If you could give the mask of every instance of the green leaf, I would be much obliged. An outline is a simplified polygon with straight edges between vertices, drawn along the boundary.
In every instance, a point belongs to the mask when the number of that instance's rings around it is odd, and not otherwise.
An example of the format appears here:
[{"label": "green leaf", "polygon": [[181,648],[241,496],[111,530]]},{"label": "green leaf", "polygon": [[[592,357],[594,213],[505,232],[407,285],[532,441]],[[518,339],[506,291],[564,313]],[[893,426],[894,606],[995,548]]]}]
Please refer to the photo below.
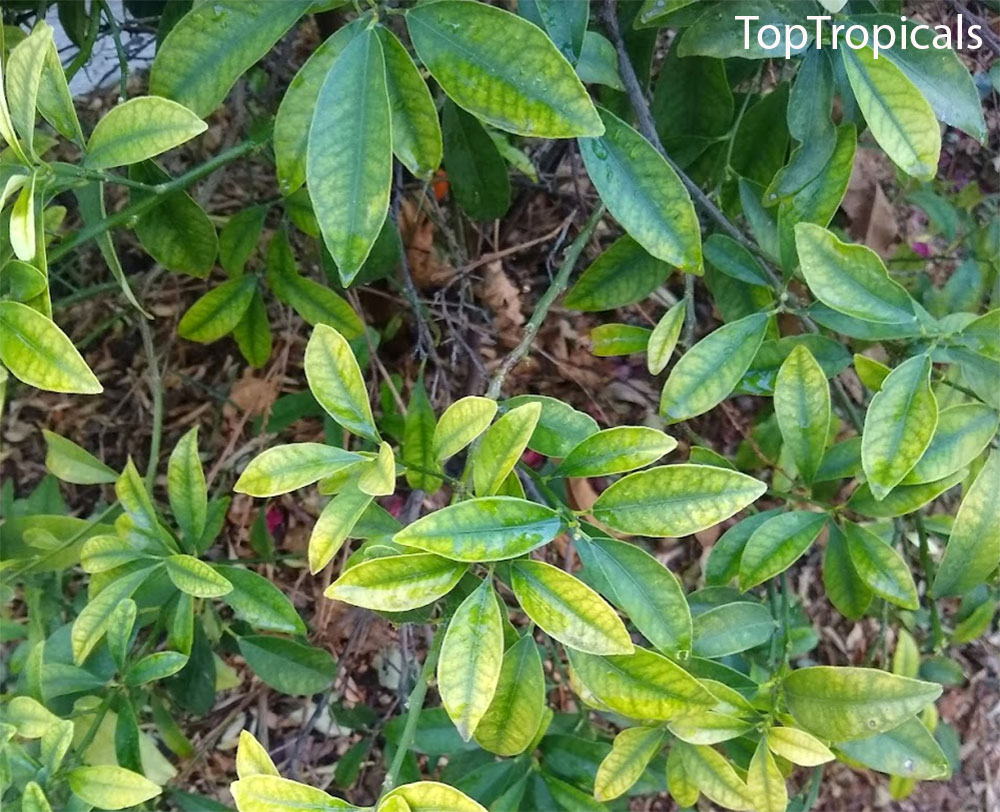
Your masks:
[{"label": "green leaf", "polygon": [[137,615],[137,604],[130,598],[126,598],[118,603],[112,611],[106,627],[108,649],[113,660],[119,671],[124,670],[135,622]]},{"label": "green leaf", "polygon": [[[169,270],[184,273],[201,278],[207,277],[213,266],[218,252],[218,239],[214,224],[199,204],[185,192],[180,191],[161,196],[155,208],[141,215],[133,226],[136,235],[143,247],[154,260]],[[153,162],[144,162],[131,165],[128,173],[131,179],[153,185],[169,181],[170,177]],[[132,189],[130,200],[138,202],[147,198],[147,193]]]},{"label": "green leaf", "polygon": [[314,526],[308,545],[308,556],[310,571],[315,574],[322,570],[339,550],[357,522],[372,502],[372,496],[361,490],[358,482],[351,482],[332,499],[323,510]]},{"label": "green leaf", "polygon": [[70,393],[95,394],[102,392],[103,388],[70,340],[55,323],[27,305],[11,301],[0,301],[0,326],[6,339],[0,345],[0,360],[13,376],[30,386],[49,391]]},{"label": "green leaf", "polygon": [[739,511],[757,499],[766,489],[765,484],[744,474],[710,466],[679,464],[659,467],[627,475],[613,484],[600,495],[592,509],[595,518],[620,532],[661,537],[676,537],[691,534],[714,525]]},{"label": "green leaf", "polygon": [[857,620],[862,617],[872,601],[873,593],[857,572],[850,555],[845,536],[835,524],[831,523],[829,527],[829,535],[823,558],[822,569],[825,592],[834,606],[848,619]]},{"label": "green leaf", "polygon": [[598,424],[590,415],[575,409],[564,402],[555,398],[538,395],[519,395],[505,401],[502,405],[506,412],[532,402],[541,405],[541,415],[528,443],[529,448],[545,456],[563,458],[584,439],[598,431]]},{"label": "green leaf", "polygon": [[874,392],[879,391],[885,378],[891,371],[889,367],[880,362],[860,354],[854,354],[854,361],[855,370],[862,384]]},{"label": "green leaf", "polygon": [[243,356],[251,366],[258,368],[264,366],[270,358],[272,347],[272,335],[265,303],[259,287],[254,293],[249,306],[241,319],[233,330],[233,336]]},{"label": "green leaf", "polygon": [[609,310],[642,301],[667,279],[671,270],[668,264],[650,255],[631,237],[626,234],[618,239],[593,262],[581,275],[566,297],[564,305],[569,308],[585,311],[596,311]]},{"label": "green leaf", "polygon": [[410,8],[406,14],[408,32],[418,56],[447,95],[461,107],[492,126],[521,135],[554,138],[599,135],[603,127],[589,96],[570,65],[545,34],[533,25],[511,13],[483,4],[470,4],[455,0],[440,0]]},{"label": "green leaf", "polygon": [[523,454],[539,420],[541,409],[540,403],[528,403],[510,410],[485,431],[473,455],[472,468],[474,489],[477,496],[488,496],[496,492]]},{"label": "green leaf", "polygon": [[145,557],[144,550],[135,543],[134,539],[125,538],[115,535],[95,535],[85,540],[79,552],[81,568],[86,572],[93,574],[110,570],[127,563]]},{"label": "green leaf", "polygon": [[561,0],[534,0],[535,8],[545,30],[561,52],[571,64],[575,64],[581,53],[589,16],[589,3],[584,0],[565,2]]},{"label": "green leaf", "polygon": [[69,771],[66,778],[73,793],[86,803],[104,810],[115,810],[136,806],[161,794],[161,788],[142,775],[117,766],[107,765],[98,766],[82,766]]},{"label": "green leaf", "polygon": [[898,366],[887,376],[880,390],[873,398],[866,414],[862,442],[862,462],[869,486],[876,499],[881,500],[912,470],[930,444],[938,422],[938,406],[930,385],[931,359],[925,354],[910,358]]},{"label": "green leaf", "polygon": [[440,164],[442,156],[442,136],[435,105],[427,86],[416,66],[404,47],[389,29],[379,26],[376,30],[382,45],[385,60],[387,85],[391,109],[392,144],[394,154],[415,176],[426,179],[430,177]]},{"label": "green leaf", "polygon": [[755,809],[759,812],[784,812],[788,805],[788,794],[784,778],[768,748],[766,739],[762,738],[758,744],[749,765],[746,782],[749,794],[754,799]]},{"label": "green leaf", "polygon": [[504,652],[501,613],[491,582],[488,578],[461,603],[449,623],[444,639],[438,664],[438,686],[443,705],[464,740],[469,741],[490,705],[499,680]]},{"label": "green leaf", "polygon": [[699,790],[690,779],[684,768],[682,751],[683,743],[671,747],[667,759],[667,780],[669,793],[676,803],[683,808],[693,807],[697,804],[700,794]]},{"label": "green leaf", "polygon": [[217,340],[233,330],[238,324],[248,309],[258,285],[256,278],[252,276],[243,276],[226,282],[214,288],[197,300],[187,311],[178,324],[178,334],[185,338],[202,343],[209,343]]},{"label": "green leaf", "polygon": [[911,718],[895,728],[861,740],[841,743],[836,747],[849,758],[877,771],[914,780],[930,780],[950,777],[951,769],[947,758],[932,734],[918,718]]},{"label": "green leaf", "polygon": [[624,612],[639,631],[660,651],[672,656],[681,656],[690,651],[692,635],[691,616],[683,591],[676,577],[659,561],[636,545],[611,539],[579,537],[575,541],[583,566],[580,576]]},{"label": "green leaf", "polygon": [[82,485],[112,483],[118,480],[118,473],[80,446],[68,439],[44,429],[42,431],[47,447],[45,462],[46,468],[54,475],[63,481]]},{"label": "green leaf", "polygon": [[79,665],[84,662],[107,631],[117,606],[129,598],[149,576],[154,571],[150,568],[127,574],[110,583],[98,594],[90,600],[74,621],[70,635],[74,663]]},{"label": "green leaf", "polygon": [[863,245],[842,242],[824,228],[808,223],[801,223],[795,227],[795,241],[802,271],[810,290],[819,300],[832,309],[861,320],[883,324],[912,324],[914,320],[913,302],[906,290],[890,278],[881,259],[875,252]]},{"label": "green leaf", "polygon": [[237,808],[241,812],[300,812],[307,810],[330,812],[337,810],[354,811],[356,807],[317,788],[274,775],[257,774],[248,776],[230,784],[230,790]]},{"label": "green leaf", "polygon": [[[803,49],[808,43],[808,39],[796,48],[792,46],[787,26],[797,23],[808,23],[804,18],[805,10],[792,4],[775,3],[764,0],[745,0],[739,10],[742,15],[754,15],[759,19],[753,19],[749,47],[745,47],[744,31],[743,26],[747,22],[735,20],[731,10],[725,7],[709,6],[686,30],[677,47],[679,56],[701,55],[720,58],[737,57],[745,59],[759,59],[785,56],[786,47],[794,54]],[[764,46],[754,34],[765,25],[774,25],[778,36],[768,37],[766,31],[761,40],[769,45]]]},{"label": "green leaf", "polygon": [[965,495],[956,515],[950,537],[933,584],[932,593],[935,598],[962,594],[987,578],[1000,562],[1000,518],[997,511],[996,498],[1000,488],[1000,453],[994,450]]},{"label": "green leaf", "polygon": [[738,653],[766,643],[775,632],[775,621],[766,607],[758,603],[743,601],[738,601],[717,606],[695,617],[693,623],[693,653],[699,657],[716,658]]},{"label": "green leaf", "polygon": [[433,493],[440,487],[442,479],[409,467],[414,466],[429,471],[439,470],[434,444],[436,428],[436,419],[421,376],[414,385],[405,416],[402,455],[402,463],[407,467],[406,476],[407,482],[411,488]]},{"label": "green leaf", "polygon": [[816,666],[794,670],[784,678],[782,686],[789,710],[798,723],[809,732],[823,739],[841,742],[864,738],[896,727],[934,701],[943,692],[940,685],[898,676],[872,668]]},{"label": "green leaf", "polygon": [[770,282],[758,260],[747,249],[730,237],[717,233],[711,235],[705,242],[703,247],[705,259],[726,275],[751,285],[769,287]]},{"label": "green leaf", "polygon": [[[45,60],[40,78],[36,103],[38,111],[59,133],[68,139],[82,144],[84,139],[64,70],[54,42],[50,36],[45,52]],[[46,22],[38,22],[31,36],[37,36],[48,26]]]},{"label": "green leaf", "polygon": [[746,784],[739,776],[727,760],[711,747],[703,745],[691,745],[678,741],[673,747],[678,751],[686,779],[711,801],[725,808],[737,810],[756,810],[756,799],[752,797]]},{"label": "green leaf", "polygon": [[262,58],[312,4],[310,0],[293,0],[276,5],[262,0],[217,0],[208,4],[199,4],[176,23],[159,46],[150,74],[150,92],[182,103],[200,116],[206,116],[219,106],[240,76]]},{"label": "green leaf", "polygon": [[861,447],[862,437],[854,436],[833,445],[827,449],[819,468],[814,478],[814,483],[818,483],[859,476],[862,472],[861,463]]},{"label": "green leaf", "polygon": [[555,470],[552,476],[575,477],[592,477],[621,473],[643,467],[655,461],[676,448],[677,444],[675,439],[658,430],[640,426],[622,426],[601,431],[585,439],[571,451]]},{"label": "green leaf", "polygon": [[233,566],[215,565],[215,570],[234,586],[232,591],[223,596],[223,600],[231,607],[238,618],[248,623],[256,629],[302,635],[306,634],[306,627],[291,601],[283,592],[268,579],[250,570]]},{"label": "green leaf", "polygon": [[381,804],[396,797],[405,801],[410,812],[486,812],[485,808],[459,790],[445,784],[431,781],[420,781],[395,788],[382,797]]},{"label": "green leaf", "polygon": [[590,334],[593,355],[600,357],[607,357],[627,355],[639,353],[646,351],[651,331],[647,328],[632,325],[612,323],[600,325],[592,329]]},{"label": "green leaf", "polygon": [[260,635],[239,637],[239,650],[254,673],[269,686],[283,693],[295,695],[313,695],[330,687],[336,671],[334,660],[327,651],[289,639]]},{"label": "green leaf", "polygon": [[116,106],[103,116],[94,129],[87,144],[84,163],[88,168],[101,169],[132,164],[154,157],[184,143],[205,131],[208,127],[196,114],[177,102],[155,96],[136,97]]},{"label": "green leaf", "polygon": [[505,652],[495,692],[490,703],[475,730],[475,741],[485,749],[500,756],[514,756],[524,751],[534,738],[545,708],[545,678],[541,658],[531,634],[520,636]]},{"label": "green leaf", "polygon": [[777,508],[750,515],[726,530],[713,546],[704,568],[704,576],[707,585],[714,586],[726,585],[738,575],[743,552],[751,536],[763,524],[781,513],[781,509]]},{"label": "green leaf", "polygon": [[822,460],[828,436],[831,418],[830,392],[825,373],[805,345],[797,345],[782,364],[775,383],[774,408],[784,445],[806,482],[812,482]]},{"label": "green leaf", "polygon": [[255,737],[246,730],[241,730],[236,755],[236,768],[239,779],[245,779],[253,775],[265,775],[278,776],[278,771],[266,750]]},{"label": "green leaf", "polygon": [[253,459],[243,472],[233,487],[236,492],[258,497],[276,496],[308,485],[365,459],[360,455],[336,447],[318,443],[295,443],[269,448]]},{"label": "green leaf", "polygon": [[131,687],[139,686],[157,680],[164,679],[176,673],[186,665],[189,659],[187,655],[177,651],[161,651],[147,655],[131,665],[124,675],[125,684]]},{"label": "green leaf", "polygon": [[451,591],[467,570],[467,565],[430,554],[422,553],[411,555],[397,555],[368,560],[348,569],[323,593],[327,597],[357,606],[382,611],[405,611],[429,604]]},{"label": "green leaf", "polygon": [[962,469],[937,482],[914,485],[899,485],[894,488],[881,500],[877,500],[873,495],[867,483],[861,485],[852,495],[847,504],[847,508],[868,517],[879,518],[893,518],[914,512],[963,480],[968,469]]},{"label": "green leaf", "polygon": [[768,520],[755,530],[747,542],[742,554],[739,571],[739,583],[741,591],[747,591],[785,570],[807,551],[827,523],[827,514],[796,510],[776,516]]},{"label": "green leaf", "polygon": [[634,129],[610,112],[601,109],[600,114],[605,126],[605,133],[599,137],[579,139],[579,145],[588,174],[607,208],[634,240],[652,256],[688,272],[698,274],[702,272],[700,229],[691,199],[679,178],[660,153]]},{"label": "green leaf", "polygon": [[277,175],[281,194],[288,196],[301,187],[306,178],[306,157],[309,129],[320,90],[326,76],[334,62],[354,36],[365,28],[369,20],[368,15],[362,15],[336,31],[316,48],[298,72],[286,91],[280,103],[274,122],[273,142]]},{"label": "green leaf", "polygon": [[375,442],[380,440],[373,418],[366,388],[355,356],[344,336],[333,328],[319,323],[314,329],[306,348],[304,366],[310,389],[320,404],[335,421],[348,431]]},{"label": "green leaf", "polygon": [[319,93],[309,133],[306,162],[306,175],[309,192],[325,243],[338,267],[343,285],[348,286],[360,270],[386,219],[392,178],[392,155],[390,109],[382,47],[374,30],[368,29],[351,39],[328,72]]},{"label": "green leaf", "polygon": [[577,678],[592,695],[614,711],[634,719],[665,720],[712,706],[716,701],[699,681],[674,662],[655,652],[637,647],[633,653],[601,657],[569,650],[570,663]]},{"label": "green leaf", "polygon": [[661,395],[660,412],[672,423],[691,418],[710,410],[730,395],[750,366],[767,332],[769,317],[766,313],[756,313],[724,325],[699,341],[678,360],[667,379]]},{"label": "green leaf", "polygon": [[905,561],[895,549],[875,535],[853,523],[845,522],[843,528],[851,561],[858,576],[873,593],[884,599],[907,609],[918,609],[919,601],[915,584]]},{"label": "green leaf", "polygon": [[197,425],[180,439],[171,454],[168,465],[167,482],[167,491],[172,512],[186,540],[193,545],[201,538],[205,528],[207,515],[207,493],[205,477],[197,447]]},{"label": "green leaf", "polygon": [[677,344],[685,318],[687,306],[687,299],[681,299],[666,312],[654,328],[647,341],[647,367],[650,374],[657,375],[665,369]]},{"label": "green leaf", "polygon": [[524,559],[514,563],[511,569],[512,589],[522,609],[543,631],[570,648],[595,654],[629,653],[633,647],[625,626],[610,606],[595,592],[570,574],[543,562]]},{"label": "green leaf", "polygon": [[435,459],[440,461],[448,458],[459,452],[481,434],[490,423],[497,410],[497,403],[489,398],[474,396],[466,396],[451,404],[441,416],[434,430],[433,446]]},{"label": "green leaf", "polygon": [[393,538],[396,543],[430,552],[452,560],[470,562],[495,561],[521,556],[551,541],[563,529],[563,522],[558,513],[550,508],[521,499],[503,496],[471,499],[451,505],[424,516],[398,532]]},{"label": "green leaf", "polygon": [[41,787],[35,781],[30,781],[25,785],[21,800],[21,808],[22,812],[52,812],[52,809]]},{"label": "green leaf", "polygon": [[243,274],[246,264],[257,248],[269,208],[266,204],[241,209],[229,218],[219,234],[219,262],[230,278],[234,278]]},{"label": "green leaf", "polygon": [[772,727],[767,731],[766,738],[767,744],[771,751],[796,765],[805,766],[816,766],[834,760],[835,756],[824,743],[805,731],[792,727]]},{"label": "green leaf", "polygon": [[690,744],[706,745],[719,743],[732,740],[744,735],[753,729],[753,723],[730,714],[708,710],[702,710],[685,714],[667,724],[670,732],[679,739]]},{"label": "green leaf", "polygon": [[608,39],[595,31],[587,30],[584,34],[582,46],[576,65],[576,72],[583,84],[601,84],[620,91],[625,91],[624,85],[619,75],[617,55],[613,45]]},{"label": "green leaf", "polygon": [[442,116],[444,159],[450,186],[456,200],[470,218],[478,220],[487,220],[501,217],[509,209],[511,192],[508,170],[496,144],[491,138],[479,120],[448,100],[444,104]]},{"label": "green leaf", "polygon": [[171,580],[178,589],[195,597],[207,598],[223,596],[232,590],[232,584],[207,564],[198,559],[188,555],[171,555],[166,560],[167,572]]},{"label": "green leaf", "polygon": [[595,798],[599,801],[609,801],[620,796],[629,790],[639,779],[662,745],[664,733],[661,728],[636,727],[623,730],[615,737],[611,750],[600,764],[595,780]]},{"label": "green leaf", "polygon": [[918,89],[889,58],[877,59],[869,48],[854,49],[845,47],[841,52],[841,59],[856,100],[876,142],[904,172],[922,180],[931,180],[936,173],[941,147],[940,129],[932,108]]},{"label": "green leaf", "polygon": [[961,470],[972,463],[987,446],[1000,427],[1000,417],[996,410],[979,403],[967,403],[944,409],[939,412],[937,425],[929,445],[912,470],[902,480],[903,485],[937,482]]}]

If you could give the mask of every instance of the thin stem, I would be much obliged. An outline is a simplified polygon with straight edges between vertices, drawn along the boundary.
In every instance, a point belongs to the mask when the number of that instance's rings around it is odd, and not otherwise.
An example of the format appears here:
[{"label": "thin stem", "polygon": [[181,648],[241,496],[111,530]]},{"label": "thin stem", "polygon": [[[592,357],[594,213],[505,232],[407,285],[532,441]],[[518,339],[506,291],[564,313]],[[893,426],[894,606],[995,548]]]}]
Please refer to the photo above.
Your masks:
[{"label": "thin stem", "polygon": [[170,193],[184,189],[229,163],[257,149],[262,145],[262,141],[251,139],[238,144],[174,179],[153,188],[153,194],[128,206],[124,209],[79,230],[55,246],[49,254],[49,261],[54,263],[92,239],[115,227],[126,224],[146,212],[154,208]]},{"label": "thin stem", "polygon": [[914,520],[919,540],[919,554],[927,585],[926,596],[929,604],[932,629],[932,643],[933,651],[937,652],[943,644],[944,636],[936,601],[930,592],[935,576],[935,569],[930,554],[927,533],[922,514],[917,511],[914,515]]},{"label": "thin stem", "polygon": [[82,178],[114,184],[136,189],[155,194],[159,193],[159,186],[133,180],[125,176],[110,172],[91,169],[80,166],[68,164],[57,164],[52,167],[55,175]]},{"label": "thin stem", "polygon": [[150,389],[153,406],[152,425],[148,464],[145,479],[147,490],[152,491],[154,485],[162,439],[164,402],[162,380],[156,357],[152,333],[146,320],[140,317],[137,321],[147,359]]},{"label": "thin stem", "polygon": [[413,741],[428,688],[428,683],[435,670],[445,634],[446,624],[442,622],[435,634],[417,681],[407,699],[408,708],[403,730],[397,744],[397,748],[382,785],[383,794],[391,790],[396,786],[405,757]]},{"label": "thin stem", "polygon": [[509,373],[529,352],[542,324],[555,300],[566,289],[571,274],[585,246],[604,213],[604,206],[599,204],[576,237],[567,249],[561,266],[546,291],[539,300],[533,313],[525,328],[521,342],[507,355],[494,374],[487,389],[486,396],[496,400],[500,395],[505,378]]},{"label": "thin stem", "polygon": [[120,97],[123,101],[127,99],[128,67],[128,58],[122,43],[121,36],[121,29],[110,8],[106,0],[101,0],[101,6],[103,14],[108,23],[116,50],[119,65],[120,75]]}]

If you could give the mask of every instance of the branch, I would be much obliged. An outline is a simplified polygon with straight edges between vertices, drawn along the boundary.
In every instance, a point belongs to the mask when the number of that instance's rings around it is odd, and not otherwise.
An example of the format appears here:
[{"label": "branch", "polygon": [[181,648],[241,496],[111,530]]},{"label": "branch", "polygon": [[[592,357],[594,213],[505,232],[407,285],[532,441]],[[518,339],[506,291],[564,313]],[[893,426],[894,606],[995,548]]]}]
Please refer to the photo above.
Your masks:
[{"label": "branch", "polygon": [[258,149],[264,142],[260,140],[249,139],[219,154],[200,166],[194,168],[172,180],[152,188],[153,194],[128,206],[120,211],[81,229],[64,239],[50,251],[48,260],[54,263],[90,240],[115,227],[128,224],[136,218],[155,207],[171,193],[184,190],[197,181],[211,174],[221,167]]},{"label": "branch", "polygon": [[554,301],[566,288],[571,274],[579,257],[604,213],[604,206],[599,204],[577,236],[567,249],[561,266],[546,291],[539,300],[533,313],[525,328],[522,340],[504,359],[492,377],[486,393],[487,398],[498,399],[506,376],[530,351],[533,342]]},{"label": "branch", "polygon": [[[616,14],[616,0],[604,0],[604,12],[605,24],[618,56],[620,73],[641,133],[663,156],[674,170],[690,194],[695,204],[729,236],[761,260],[765,272],[772,286],[790,305],[802,309],[802,305],[791,291],[785,290],[780,273],[774,269],[769,259],[754,242],[747,237],[712,201],[690,177],[667,154],[657,133],[647,100],[627,52]],[[839,380],[835,378],[832,383],[838,401],[857,431],[862,432],[863,423]],[[808,316],[799,312],[796,316],[809,333],[820,333],[819,326]]]}]

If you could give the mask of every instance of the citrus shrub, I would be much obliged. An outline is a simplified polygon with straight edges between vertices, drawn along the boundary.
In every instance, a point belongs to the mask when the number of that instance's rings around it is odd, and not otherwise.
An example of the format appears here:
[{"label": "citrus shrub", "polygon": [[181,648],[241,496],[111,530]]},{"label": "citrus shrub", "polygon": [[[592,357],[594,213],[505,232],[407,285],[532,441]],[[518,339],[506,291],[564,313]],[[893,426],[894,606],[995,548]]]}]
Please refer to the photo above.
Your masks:
[{"label": "citrus shrub", "polygon": [[[50,26],[4,27],[0,183],[5,239],[0,257],[0,386],[97,395],[102,385],[54,317],[51,287],[62,261],[93,239],[151,348],[146,310],[130,288],[111,234],[125,228],[163,269],[207,279],[217,263],[226,273],[179,320],[180,337],[208,344],[231,334],[247,363],[262,367],[273,354],[266,295],[292,308],[312,328],[302,361],[309,392],[344,442],[273,444],[246,464],[232,490],[262,500],[314,487],[328,498],[310,534],[305,564],[317,575],[350,544],[325,597],[434,630],[404,713],[382,731],[387,759],[378,812],[619,808],[620,797],[667,791],[682,808],[706,799],[729,810],[809,808],[831,760],[888,775],[894,798],[953,771],[955,745],[933,706],[957,667],[947,652],[990,629],[997,608],[1000,311],[987,309],[997,286],[996,201],[936,183],[942,123],[981,141],[988,135],[975,83],[952,50],[829,49],[828,28],[785,63],[783,43],[745,50],[731,4],[521,1],[514,11],[472,0],[348,6],[341,2],[220,0],[164,8],[147,94],[120,100],[84,135]],[[108,507],[88,520],[61,515],[61,500],[44,491],[3,500],[3,599],[19,602],[2,719],[1,797],[25,810],[124,808],[150,803],[167,786],[175,803],[207,803],[178,786],[157,739],[182,760],[195,756],[184,718],[209,712],[217,693],[240,683],[225,657],[237,653],[271,690],[306,696],[330,691],[338,666],[278,587],[214,543],[223,530],[230,497],[210,494],[193,428],[168,457],[164,503],[157,494],[163,391],[145,478],[130,460],[119,472],[67,438],[47,432],[47,469],[65,483],[115,487]],[[397,228],[404,176],[430,182],[443,161],[460,224],[501,217],[511,205],[510,169],[533,175],[532,149],[549,141],[578,154],[599,202],[586,214],[515,348],[499,362],[487,387],[436,409],[418,377],[402,410],[372,405],[366,374],[378,344],[350,292],[405,264]],[[504,393],[507,376],[527,354],[551,307],[566,290],[566,309],[604,313],[649,300],[664,312],[653,328],[607,321],[591,334],[595,354],[644,356],[648,374],[664,378],[656,425],[599,426],[592,416],[550,396]],[[943,289],[933,287],[922,264],[904,277],[834,224],[862,136],[886,154],[911,201],[928,209],[961,264]],[[308,15],[334,15],[340,26],[308,57],[273,112],[254,112],[248,138],[175,177],[156,159],[199,136],[232,87]],[[359,808],[325,790],[281,777],[265,747],[244,731],[231,790],[238,812]],[[787,577],[807,557],[821,558],[824,596],[849,622],[873,617],[881,632],[864,666],[822,663],[810,611]],[[273,169],[281,198],[251,205],[217,225],[187,189],[230,162],[255,156]],[[760,398],[753,430],[737,454],[721,455],[697,435],[698,420],[742,394]],[[647,539],[676,539],[727,523],[699,572],[679,577],[648,551]],[[58,4],[85,62],[103,22],[118,31],[106,4]],[[884,3],[826,2],[835,21],[869,30],[898,20]],[[445,496],[405,527],[378,502],[404,489]],[[441,365],[421,304],[406,285],[423,365]],[[296,245],[317,240],[331,284],[301,273]],[[765,18],[794,24],[816,9],[763,1],[745,4]],[[448,781],[422,781],[416,753],[456,759]],[[555,712],[546,701],[555,674],[571,685],[580,713]],[[610,482],[591,506],[575,507],[569,482],[586,477]],[[600,225],[616,223],[621,235],[573,278]],[[710,296],[721,323],[697,325],[695,297]],[[428,720],[453,726],[436,748],[421,739]],[[126,187],[130,202],[108,215],[106,186]],[[45,160],[60,141],[76,145],[76,163]],[[73,232],[61,228],[71,192],[83,223]],[[255,524],[256,552],[273,564],[266,528]],[[674,33],[667,56],[650,63],[661,31]],[[844,384],[851,367],[862,385],[852,397]],[[424,708],[434,684],[441,708]]]}]

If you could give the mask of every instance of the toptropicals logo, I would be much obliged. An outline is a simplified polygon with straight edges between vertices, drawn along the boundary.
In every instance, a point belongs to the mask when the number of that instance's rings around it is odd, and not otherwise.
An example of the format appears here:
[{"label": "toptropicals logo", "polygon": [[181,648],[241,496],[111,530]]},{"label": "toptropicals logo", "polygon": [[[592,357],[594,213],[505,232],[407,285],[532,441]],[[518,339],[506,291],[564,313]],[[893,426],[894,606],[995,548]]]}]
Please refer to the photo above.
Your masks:
[{"label": "toptropicals logo", "polygon": [[825,43],[823,37],[823,22],[833,20],[830,15],[812,15],[804,18],[815,25],[811,33],[804,24],[765,24],[752,28],[751,23],[760,19],[759,15],[735,15],[734,20],[743,22],[743,46],[746,51],[752,48],[751,34],[755,34],[757,46],[766,51],[779,51],[783,48],[786,60],[800,52],[814,39],[818,51],[827,45],[834,50],[845,46],[853,50],[871,48],[877,60],[881,51],[897,47],[905,51],[908,47],[917,50],[952,49],[954,38],[957,49],[978,49],[984,43],[978,32],[982,26],[973,24],[966,28],[961,14],[957,15],[956,38],[950,26],[942,24],[932,25],[913,21],[902,15],[899,24],[882,24],[866,25],[848,22],[832,24]]}]

